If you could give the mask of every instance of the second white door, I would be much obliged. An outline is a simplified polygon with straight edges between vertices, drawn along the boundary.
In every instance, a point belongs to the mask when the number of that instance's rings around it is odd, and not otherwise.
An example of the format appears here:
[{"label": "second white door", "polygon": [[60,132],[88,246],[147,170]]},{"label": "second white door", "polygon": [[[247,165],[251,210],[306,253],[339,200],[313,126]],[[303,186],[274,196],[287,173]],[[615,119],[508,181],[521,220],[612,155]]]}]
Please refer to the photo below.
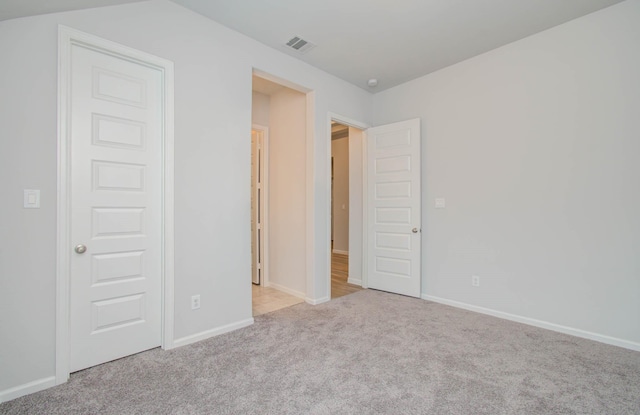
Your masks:
[{"label": "second white door", "polygon": [[367,129],[367,259],[367,267],[368,287],[385,291],[416,297],[420,297],[421,286],[420,263],[421,240],[420,123],[419,118],[406,121]]}]

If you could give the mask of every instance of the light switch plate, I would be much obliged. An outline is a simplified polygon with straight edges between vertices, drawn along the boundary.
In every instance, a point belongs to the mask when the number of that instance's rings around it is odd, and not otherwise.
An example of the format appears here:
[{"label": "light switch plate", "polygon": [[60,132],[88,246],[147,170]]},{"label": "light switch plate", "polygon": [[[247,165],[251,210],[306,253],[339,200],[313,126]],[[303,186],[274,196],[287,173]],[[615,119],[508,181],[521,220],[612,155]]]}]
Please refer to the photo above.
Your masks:
[{"label": "light switch plate", "polygon": [[435,201],[435,208],[437,209],[441,209],[445,208],[445,199],[443,198],[436,198]]},{"label": "light switch plate", "polygon": [[40,208],[40,190],[30,189],[24,189],[24,208],[32,209],[35,208]]}]

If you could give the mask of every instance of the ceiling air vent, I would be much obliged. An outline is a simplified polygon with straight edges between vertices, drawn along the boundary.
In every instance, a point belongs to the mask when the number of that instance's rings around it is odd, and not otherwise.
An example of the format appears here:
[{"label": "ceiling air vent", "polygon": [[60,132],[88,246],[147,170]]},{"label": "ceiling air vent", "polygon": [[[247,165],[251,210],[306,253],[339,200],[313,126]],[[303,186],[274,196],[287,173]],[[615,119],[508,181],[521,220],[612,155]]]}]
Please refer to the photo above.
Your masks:
[{"label": "ceiling air vent", "polygon": [[310,42],[305,40],[298,36],[295,36],[286,43],[287,47],[291,48],[299,53],[303,54],[307,52],[316,46],[316,45]]}]

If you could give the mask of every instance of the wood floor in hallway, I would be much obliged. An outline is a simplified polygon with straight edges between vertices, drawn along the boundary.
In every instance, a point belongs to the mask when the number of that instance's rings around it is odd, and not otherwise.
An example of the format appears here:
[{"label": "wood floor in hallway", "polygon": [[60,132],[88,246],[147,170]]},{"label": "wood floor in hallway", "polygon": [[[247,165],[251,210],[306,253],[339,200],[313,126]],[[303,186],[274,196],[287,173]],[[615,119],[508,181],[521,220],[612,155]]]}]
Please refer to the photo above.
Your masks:
[{"label": "wood floor in hallway", "polygon": [[348,255],[332,253],[331,280],[331,298],[334,299],[362,290],[363,289],[359,286],[347,283],[348,277]]},{"label": "wood floor in hallway", "polygon": [[[253,316],[271,312],[303,302],[305,300],[270,287],[252,285],[252,300]],[[359,286],[347,283],[348,275],[348,255],[333,253],[332,258],[331,289],[332,299],[338,298],[363,289]]]}]

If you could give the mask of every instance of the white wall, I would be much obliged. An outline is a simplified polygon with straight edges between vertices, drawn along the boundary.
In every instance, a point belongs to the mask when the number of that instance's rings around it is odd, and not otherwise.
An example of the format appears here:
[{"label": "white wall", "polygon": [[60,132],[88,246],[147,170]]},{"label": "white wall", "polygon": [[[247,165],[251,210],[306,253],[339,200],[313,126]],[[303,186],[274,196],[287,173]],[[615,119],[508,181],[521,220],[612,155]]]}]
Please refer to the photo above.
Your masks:
[{"label": "white wall", "polygon": [[333,218],[333,251],[339,253],[348,253],[349,247],[349,136],[332,140],[333,174],[333,198],[332,202]]},{"label": "white wall", "polygon": [[252,123],[267,127],[269,126],[270,110],[270,96],[259,92],[253,91],[252,94]]},{"label": "white wall", "polygon": [[[309,227],[316,241],[306,263],[309,281],[306,294],[311,299],[325,299],[328,292],[327,276],[328,240],[326,234],[329,145],[325,120],[329,111],[370,122],[371,96],[367,92],[217,24],[170,2],[160,0],[126,5],[46,15],[0,22],[0,84],[1,98],[0,187],[0,314],[0,400],[20,393],[25,384],[54,376],[55,328],[57,67],[57,25],[62,24],[174,61],[175,68],[175,337],[180,339],[251,319],[250,256],[250,146],[252,69],[256,68],[314,90],[314,118],[323,121],[311,125],[315,158],[310,168],[314,185],[309,197],[313,209]],[[26,188],[42,189],[42,209],[22,210],[22,190]],[[195,293],[201,294],[202,306],[197,312],[190,309],[189,298]]]},{"label": "white wall", "polygon": [[[423,198],[423,294],[439,300],[449,300],[555,324],[621,340],[617,343],[640,350],[640,165],[637,158],[640,153],[640,81],[640,1],[628,1],[511,44],[374,96],[374,117],[376,125],[416,117],[422,118]],[[434,198],[446,197],[446,209],[434,209]],[[481,277],[481,287],[470,286],[472,273]]]},{"label": "white wall", "polygon": [[362,284],[362,260],[364,243],[362,238],[363,234],[363,131],[357,128],[349,127],[349,235],[349,253],[348,276],[348,282],[360,285]]},{"label": "white wall", "polygon": [[269,109],[270,117],[268,193],[269,191],[268,224],[269,230],[268,239],[268,272],[269,284],[295,295],[305,297],[306,289],[306,256],[305,252],[306,230],[306,95],[285,87],[271,96]]}]

